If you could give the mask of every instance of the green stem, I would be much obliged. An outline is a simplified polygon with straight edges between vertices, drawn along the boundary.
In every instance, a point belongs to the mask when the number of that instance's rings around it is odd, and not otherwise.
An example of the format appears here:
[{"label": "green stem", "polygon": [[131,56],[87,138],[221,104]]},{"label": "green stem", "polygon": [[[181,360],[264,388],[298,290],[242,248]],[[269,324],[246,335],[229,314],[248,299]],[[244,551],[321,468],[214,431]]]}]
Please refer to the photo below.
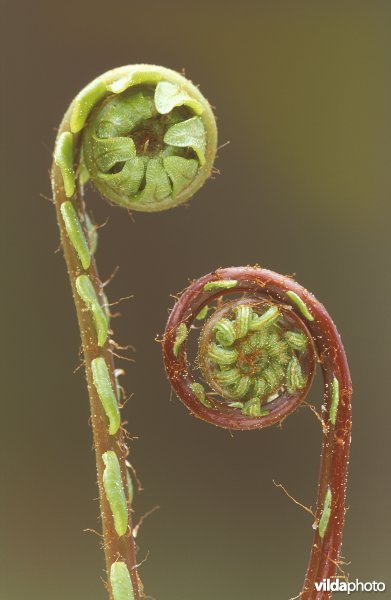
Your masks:
[{"label": "green stem", "polygon": [[[91,365],[93,360],[99,357],[103,357],[107,364],[113,389],[116,390],[116,383],[114,373],[114,364],[109,337],[102,348],[98,347],[93,319],[76,289],[76,280],[84,271],[81,266],[66,232],[60,209],[61,203],[65,200],[62,190],[61,174],[55,165],[52,171],[53,187],[57,218],[63,250],[71,285],[80,330],[89,398],[94,445],[95,449],[100,508],[103,532],[103,545],[108,573],[114,562],[121,560],[126,563],[131,577],[135,600],[139,599],[139,585],[136,567],[135,548],[132,533],[132,520],[129,500],[128,521],[128,530],[126,535],[119,537],[116,532],[112,513],[105,492],[103,484],[104,463],[102,457],[108,450],[116,452],[120,463],[122,483],[125,490],[127,489],[127,468],[125,462],[128,450],[124,440],[123,431],[121,427],[115,435],[110,435],[107,426],[107,417],[93,381],[93,375]],[[102,307],[104,303],[103,288],[93,257],[87,272],[93,284]],[[78,202],[81,205],[85,204],[79,191]]]}]

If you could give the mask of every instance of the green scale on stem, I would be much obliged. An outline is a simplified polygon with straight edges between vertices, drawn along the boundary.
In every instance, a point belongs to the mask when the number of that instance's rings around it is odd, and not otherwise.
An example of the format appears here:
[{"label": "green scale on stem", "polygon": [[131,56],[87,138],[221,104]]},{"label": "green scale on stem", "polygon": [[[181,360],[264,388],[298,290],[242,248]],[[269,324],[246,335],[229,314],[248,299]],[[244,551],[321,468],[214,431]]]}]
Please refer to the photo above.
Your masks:
[{"label": "green scale on stem", "polygon": [[[303,374],[300,363],[300,354],[306,349],[307,339],[304,333],[287,329],[284,325],[281,313],[277,306],[265,304],[255,308],[247,304],[239,304],[230,312],[214,323],[211,337],[209,327],[205,328],[200,338],[200,362],[204,377],[210,386],[227,400],[231,407],[241,409],[242,413],[251,416],[261,416],[269,412],[262,407],[269,400],[273,399],[274,395],[285,389],[291,394],[305,386],[307,380]],[[206,347],[206,357],[201,357],[202,350]]]}]

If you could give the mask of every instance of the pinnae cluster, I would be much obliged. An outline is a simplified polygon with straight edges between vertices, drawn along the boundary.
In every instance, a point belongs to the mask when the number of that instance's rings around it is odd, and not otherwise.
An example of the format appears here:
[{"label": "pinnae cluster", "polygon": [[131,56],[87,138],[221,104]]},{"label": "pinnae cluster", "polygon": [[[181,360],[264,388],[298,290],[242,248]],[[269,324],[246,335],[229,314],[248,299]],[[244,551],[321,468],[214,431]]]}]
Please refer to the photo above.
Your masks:
[{"label": "pinnae cluster", "polygon": [[[304,399],[311,384],[315,369],[316,356],[313,340],[309,331],[302,311],[288,293],[281,295],[267,288],[262,279],[268,271],[244,266],[243,268],[221,269],[196,281],[185,291],[172,312],[164,334],[163,346],[166,370],[176,392],[193,413],[210,422],[231,429],[246,429],[261,428],[278,422],[292,412]],[[187,348],[199,331],[196,357],[189,360]],[[301,300],[311,318],[310,308]],[[200,331],[199,323],[203,323]]]},{"label": "pinnae cluster", "polygon": [[[209,104],[197,87],[184,77],[172,70],[150,65],[137,65],[113,70],[96,79],[80,92],[71,106],[67,120],[68,126],[58,138],[55,159],[62,172],[66,195],[71,198],[74,193],[76,176],[84,185],[90,178],[98,190],[110,201],[133,210],[152,212],[170,208],[186,201],[198,190],[211,173],[217,147],[217,132],[215,120]],[[75,167],[76,157],[79,164]]]},{"label": "pinnae cluster", "polygon": [[300,363],[300,356],[307,347],[307,336],[303,332],[289,328],[278,306],[264,302],[246,303],[239,301],[227,305],[210,319],[204,327],[200,337],[199,350],[199,360],[204,378],[211,388],[229,402],[229,406],[239,409],[244,415],[257,416],[268,414],[267,403],[275,399],[284,390],[293,393],[304,387],[307,379],[302,370]]},{"label": "pinnae cluster", "polygon": [[119,203],[126,205],[137,203],[141,205],[163,201],[170,197],[175,198],[193,181],[200,166],[205,165],[206,130],[200,115],[204,112],[202,104],[195,100],[191,102],[190,96],[180,93],[177,85],[162,80],[154,89],[131,88],[119,96],[111,96],[99,108],[93,116],[84,136],[83,153],[87,167],[97,187],[110,198],[115,197]]}]

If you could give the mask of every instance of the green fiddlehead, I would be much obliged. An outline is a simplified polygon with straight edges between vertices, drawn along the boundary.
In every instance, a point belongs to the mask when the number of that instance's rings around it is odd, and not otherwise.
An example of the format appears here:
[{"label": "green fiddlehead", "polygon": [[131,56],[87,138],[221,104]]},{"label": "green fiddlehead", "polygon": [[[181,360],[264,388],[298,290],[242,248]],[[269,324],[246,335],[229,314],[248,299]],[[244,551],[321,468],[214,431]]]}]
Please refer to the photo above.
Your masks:
[{"label": "green fiddlehead", "polygon": [[150,65],[136,65],[118,68],[101,75],[85,87],[74,99],[64,117],[57,135],[51,178],[56,213],[80,328],[90,403],[96,461],[107,575],[107,584],[111,600],[138,600],[145,596],[137,572],[131,513],[132,494],[126,463],[128,453],[120,417],[121,398],[115,372],[110,334],[110,317],[107,301],[94,259],[98,234],[86,211],[83,188],[89,179],[109,202],[133,210],[149,212],[164,210],[186,202],[203,184],[210,174],[216,153],[217,135],[215,120],[210,106],[197,87],[181,75],[169,69]]},{"label": "green fiddlehead", "polygon": [[97,78],[79,93],[66,116],[68,122],[57,142],[55,160],[62,172],[65,194],[71,198],[75,189],[76,175],[73,150],[81,133],[79,173],[83,184],[90,178],[105,197],[114,203],[133,210],[150,212],[164,210],[185,202],[199,189],[209,175],[215,158],[217,135],[215,121],[211,108],[197,87],[178,73],[165,68],[146,65],[137,65],[115,69]]},{"label": "green fiddlehead", "polygon": [[241,410],[242,414],[250,416],[261,416],[269,411],[262,407],[284,386],[292,393],[305,387],[308,377],[303,373],[299,359],[305,352],[309,343],[307,335],[287,320],[279,307],[251,300],[247,301],[243,299],[238,302],[228,303],[214,313],[207,321],[201,332],[199,343],[199,364],[205,380],[216,393],[226,398],[230,406]]}]

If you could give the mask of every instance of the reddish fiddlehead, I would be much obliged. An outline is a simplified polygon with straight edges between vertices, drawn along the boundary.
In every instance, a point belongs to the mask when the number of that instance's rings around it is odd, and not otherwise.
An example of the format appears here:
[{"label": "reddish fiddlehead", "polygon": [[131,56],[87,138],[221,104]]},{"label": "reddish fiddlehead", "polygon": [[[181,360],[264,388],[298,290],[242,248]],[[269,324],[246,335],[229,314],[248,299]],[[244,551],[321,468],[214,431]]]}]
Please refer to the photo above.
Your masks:
[{"label": "reddish fiddlehead", "polygon": [[[317,361],[321,365],[324,382],[323,438],[316,511],[315,530],[308,567],[300,596],[301,600],[325,600],[330,597],[330,592],[318,590],[315,584],[335,576],[338,568],[345,514],[345,499],[351,424],[351,381],[346,357],[338,331],[324,306],[309,292],[290,278],[258,267],[238,267],[217,270],[193,282],[182,294],[171,312],[163,339],[163,350],[166,372],[174,390],[193,415],[214,425],[233,430],[261,429],[279,423],[303,402],[311,385]],[[202,319],[206,319],[199,337],[197,357],[194,368],[190,363],[191,336]]]}]

